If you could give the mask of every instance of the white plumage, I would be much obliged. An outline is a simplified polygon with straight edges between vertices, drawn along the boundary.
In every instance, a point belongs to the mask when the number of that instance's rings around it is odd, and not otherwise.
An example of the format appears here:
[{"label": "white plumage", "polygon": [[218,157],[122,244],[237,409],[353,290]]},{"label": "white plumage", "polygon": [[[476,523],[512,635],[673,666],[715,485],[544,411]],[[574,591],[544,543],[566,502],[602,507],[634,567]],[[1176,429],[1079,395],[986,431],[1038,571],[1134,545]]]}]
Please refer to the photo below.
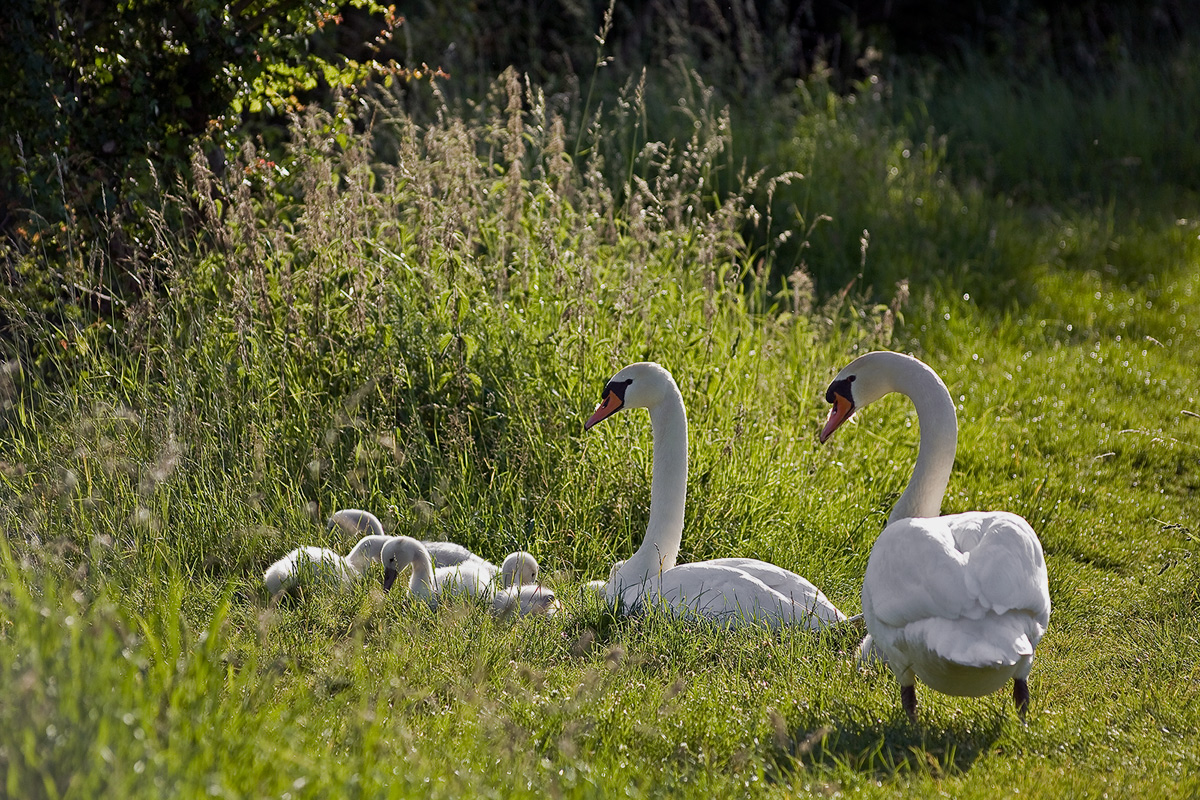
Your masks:
[{"label": "white plumage", "polygon": [[713,559],[702,563],[717,566],[727,566],[745,572],[761,581],[772,590],[790,601],[790,606],[795,609],[804,609],[807,619],[804,624],[813,629],[821,628],[823,623],[831,624],[843,622],[847,619],[812,582],[800,575],[770,563],[755,559],[733,557]]},{"label": "white plumage", "polygon": [[[468,563],[477,565],[494,573],[499,571],[499,567],[461,545],[453,542],[427,540],[422,543],[430,555],[436,567],[448,567]],[[342,509],[332,513],[326,526],[331,530],[337,527],[350,534],[365,534],[384,535],[384,529],[378,517],[371,512],[359,509]]]},{"label": "white plumage", "polygon": [[538,584],[530,584],[510,586],[497,592],[492,602],[491,611],[496,618],[502,621],[509,620],[515,616],[536,615],[550,616],[561,611],[561,605],[552,590]]},{"label": "white plumage", "polygon": [[846,620],[844,615],[812,584],[800,576],[776,566],[752,559],[728,559],[675,565],[682,538],[688,466],[686,413],[680,392],[670,373],[658,364],[643,362],[626,366],[606,384],[600,405],[586,423],[587,429],[623,408],[647,408],[650,416],[654,440],[650,514],[646,535],[640,547],[626,562],[616,564],[602,591],[607,602],[628,613],[650,606],[660,607],[672,614],[732,626],[756,624],[818,628]]},{"label": "white plumage", "polygon": [[558,604],[553,592],[535,584],[540,568],[535,558],[527,552],[517,551],[506,557],[499,571],[490,570],[477,562],[464,562],[454,566],[435,568],[425,544],[407,536],[398,536],[391,539],[383,548],[381,559],[385,567],[384,590],[390,590],[400,572],[411,566],[410,591],[434,608],[453,595],[488,603],[493,613],[504,619],[515,614],[554,613]]},{"label": "white plumage", "polygon": [[389,537],[376,535],[369,535],[362,538],[345,558],[329,548],[309,546],[294,549],[268,567],[264,574],[264,581],[271,595],[275,596],[308,582],[330,586],[347,586],[361,577],[370,561],[379,561],[382,550]]},{"label": "white plumage", "polygon": [[919,360],[897,353],[873,352],[858,358],[839,373],[826,394],[834,407],[820,437],[823,442],[858,409],[894,390],[910,397],[916,406],[920,427],[920,448],[913,476],[872,549],[862,589],[863,614],[869,634],[861,646],[861,658],[882,657],[900,683],[904,708],[915,719],[915,680],[949,695],[981,697],[1014,680],[1014,700],[1023,718],[1028,702],[1028,682],[1035,649],[1048,627],[1050,612],[1047,572],[1041,545],[1029,522],[1012,513],[978,511],[939,516],[956,449],[957,426],[953,400],[937,374]]}]

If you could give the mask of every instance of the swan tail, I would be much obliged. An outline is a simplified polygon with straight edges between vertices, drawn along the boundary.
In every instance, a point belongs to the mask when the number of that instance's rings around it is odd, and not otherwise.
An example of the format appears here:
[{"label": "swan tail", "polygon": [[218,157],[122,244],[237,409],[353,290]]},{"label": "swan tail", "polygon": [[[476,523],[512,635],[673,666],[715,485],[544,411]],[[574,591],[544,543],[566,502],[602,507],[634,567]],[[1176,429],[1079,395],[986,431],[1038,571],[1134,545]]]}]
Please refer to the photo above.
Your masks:
[{"label": "swan tail", "polygon": [[1017,620],[991,616],[980,620],[958,619],[929,619],[907,626],[905,639],[916,640],[925,648],[947,661],[969,667],[991,667],[1014,666],[1033,655],[1034,647],[1028,634]]}]

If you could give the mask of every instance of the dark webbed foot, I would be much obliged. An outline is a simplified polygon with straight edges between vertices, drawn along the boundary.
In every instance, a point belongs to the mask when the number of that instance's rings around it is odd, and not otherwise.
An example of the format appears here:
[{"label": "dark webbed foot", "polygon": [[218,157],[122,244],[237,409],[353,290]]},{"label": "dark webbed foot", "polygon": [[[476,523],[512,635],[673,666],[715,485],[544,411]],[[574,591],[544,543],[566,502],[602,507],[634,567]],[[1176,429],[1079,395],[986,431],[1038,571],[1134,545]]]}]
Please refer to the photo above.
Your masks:
[{"label": "dark webbed foot", "polygon": [[1027,681],[1023,679],[1018,678],[1014,679],[1013,696],[1014,701],[1019,717],[1024,723],[1029,703],[1030,697]]},{"label": "dark webbed foot", "polygon": [[917,708],[917,702],[915,689],[915,685],[901,686],[901,699],[903,708],[912,723],[917,723],[917,718],[916,710]]}]

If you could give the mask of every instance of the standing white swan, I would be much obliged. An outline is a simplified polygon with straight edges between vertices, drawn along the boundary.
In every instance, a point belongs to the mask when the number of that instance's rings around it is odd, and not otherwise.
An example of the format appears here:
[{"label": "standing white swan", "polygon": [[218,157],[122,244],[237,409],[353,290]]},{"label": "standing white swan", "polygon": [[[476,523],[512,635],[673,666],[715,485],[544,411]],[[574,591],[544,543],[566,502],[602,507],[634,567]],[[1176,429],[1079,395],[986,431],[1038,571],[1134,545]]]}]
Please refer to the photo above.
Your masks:
[{"label": "standing white swan", "polygon": [[[446,541],[423,541],[425,546],[436,566],[440,567],[455,566],[465,563],[477,564],[495,573],[500,569],[495,565],[461,545]],[[332,514],[327,523],[327,530],[337,527],[352,535],[356,533],[381,535],[385,534],[379,518],[371,512],[359,509],[341,509]]]},{"label": "standing white swan", "polygon": [[623,408],[645,408],[649,411],[654,442],[650,513],[646,536],[637,551],[625,562],[617,565],[602,591],[605,601],[628,613],[649,605],[659,605],[677,616],[710,620],[726,625],[763,624],[773,627],[798,626],[816,629],[846,620],[844,615],[815,586],[797,574],[755,559],[721,559],[675,566],[683,531],[688,466],[686,413],[678,387],[669,372],[657,363],[643,362],[627,365],[604,386],[601,404],[585,424],[585,430]]},{"label": "standing white swan", "polygon": [[888,523],[871,550],[862,591],[862,604],[868,635],[861,648],[865,658],[873,646],[883,657],[901,685],[902,706],[912,720],[916,720],[916,678],[945,695],[980,696],[999,690],[1010,678],[1014,681],[1013,698],[1022,720],[1029,704],[1028,677],[1036,647],[1049,622],[1050,608],[1046,567],[1039,539],[1027,521],[1009,512],[969,512],[939,517],[956,450],[957,424],[953,398],[937,374],[923,362],[903,354],[882,351],[864,354],[840,371],[827,390],[826,400],[834,405],[819,438],[823,444],[856,410],[893,391],[909,396],[916,408],[920,430],[919,452],[911,480],[889,516]]},{"label": "standing white swan", "polygon": [[290,590],[309,578],[317,582],[345,586],[353,583],[361,576],[370,562],[380,561],[384,546],[391,537],[372,534],[362,538],[345,558],[329,548],[309,546],[294,549],[268,567],[264,574],[264,582],[272,596]]}]

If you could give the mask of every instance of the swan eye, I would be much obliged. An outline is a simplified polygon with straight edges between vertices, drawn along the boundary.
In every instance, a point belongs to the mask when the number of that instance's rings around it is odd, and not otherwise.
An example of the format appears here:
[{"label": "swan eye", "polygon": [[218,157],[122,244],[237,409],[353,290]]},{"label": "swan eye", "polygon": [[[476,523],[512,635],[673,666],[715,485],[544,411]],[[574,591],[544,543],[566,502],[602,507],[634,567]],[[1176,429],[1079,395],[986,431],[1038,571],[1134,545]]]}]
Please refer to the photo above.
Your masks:
[{"label": "swan eye", "polygon": [[854,403],[851,385],[855,379],[856,375],[851,375],[846,378],[834,381],[828,388],[825,397],[827,403],[836,403],[836,398],[840,396],[849,402],[853,407]]},{"label": "swan eye", "polygon": [[632,384],[633,378],[622,381],[610,381],[605,387],[602,394],[602,401],[607,401],[610,395],[615,395],[624,404],[625,393],[630,384]]}]

